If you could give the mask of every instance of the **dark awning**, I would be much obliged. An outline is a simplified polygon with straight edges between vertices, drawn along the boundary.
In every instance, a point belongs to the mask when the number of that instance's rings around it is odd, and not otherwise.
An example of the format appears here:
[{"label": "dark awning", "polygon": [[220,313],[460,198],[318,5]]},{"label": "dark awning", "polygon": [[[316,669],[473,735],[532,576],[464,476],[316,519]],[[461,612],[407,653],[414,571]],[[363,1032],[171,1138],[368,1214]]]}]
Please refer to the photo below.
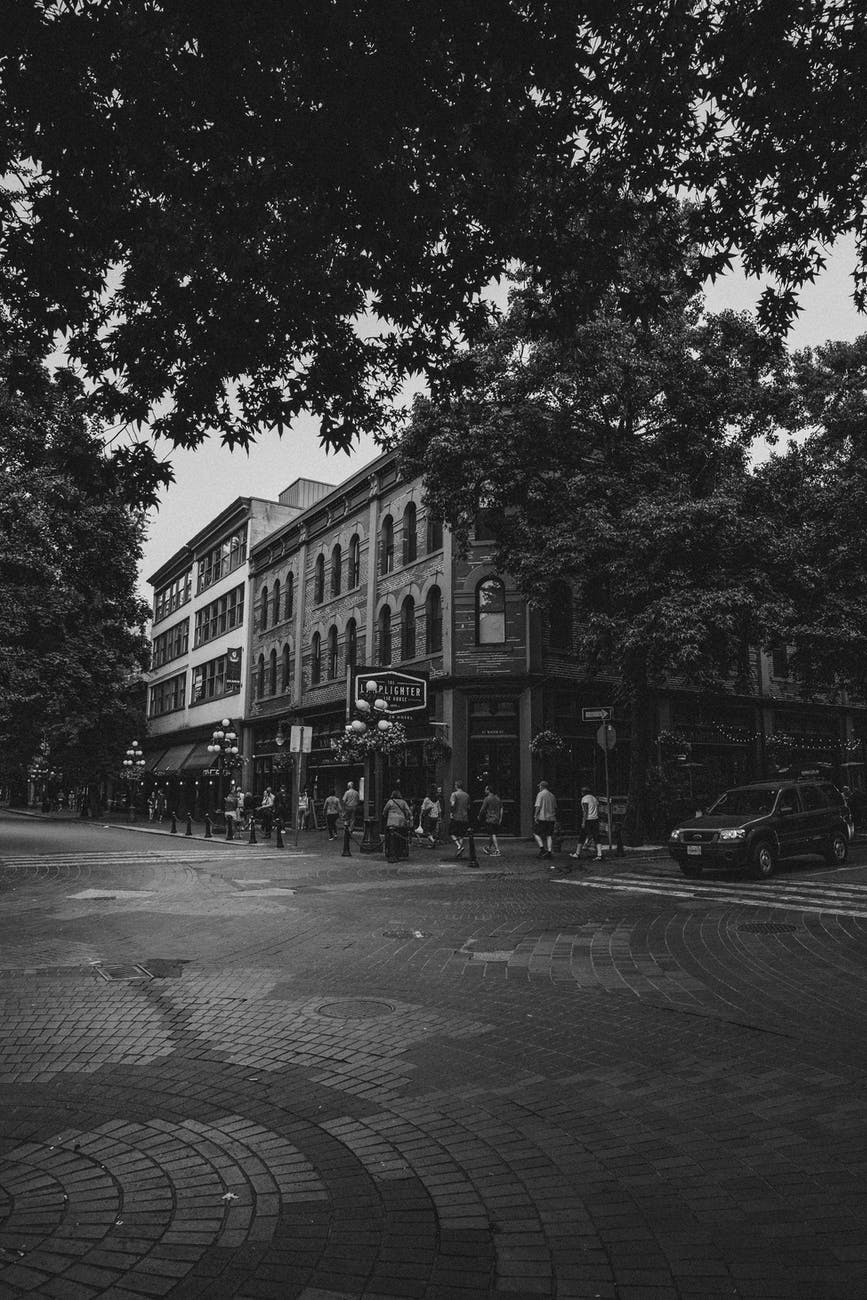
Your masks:
[{"label": "dark awning", "polygon": [[182,775],[198,773],[214,765],[217,756],[209,752],[208,747],[211,742],[206,741],[195,745],[182,766]]},{"label": "dark awning", "polygon": [[157,750],[146,759],[144,771],[149,772],[155,770],[160,764],[162,758],[166,751],[164,750]]},{"label": "dark awning", "polygon": [[188,743],[187,744],[171,746],[162,756],[154,768],[155,773],[171,773],[178,772],[186,759],[191,753],[194,746]]}]

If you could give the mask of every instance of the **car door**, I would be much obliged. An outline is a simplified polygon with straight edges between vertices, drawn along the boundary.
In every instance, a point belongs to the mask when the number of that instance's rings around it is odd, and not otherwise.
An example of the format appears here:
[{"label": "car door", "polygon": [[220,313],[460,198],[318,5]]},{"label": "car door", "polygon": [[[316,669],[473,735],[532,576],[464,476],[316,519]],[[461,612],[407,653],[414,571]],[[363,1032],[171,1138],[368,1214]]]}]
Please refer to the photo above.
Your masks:
[{"label": "car door", "polygon": [[820,853],[828,837],[828,829],[833,813],[828,801],[818,785],[804,785],[800,790],[803,812],[807,850],[812,853]]},{"label": "car door", "polygon": [[789,857],[810,851],[805,847],[806,839],[806,829],[799,791],[795,786],[784,786],[779,793],[775,813],[775,820],[781,857]]}]

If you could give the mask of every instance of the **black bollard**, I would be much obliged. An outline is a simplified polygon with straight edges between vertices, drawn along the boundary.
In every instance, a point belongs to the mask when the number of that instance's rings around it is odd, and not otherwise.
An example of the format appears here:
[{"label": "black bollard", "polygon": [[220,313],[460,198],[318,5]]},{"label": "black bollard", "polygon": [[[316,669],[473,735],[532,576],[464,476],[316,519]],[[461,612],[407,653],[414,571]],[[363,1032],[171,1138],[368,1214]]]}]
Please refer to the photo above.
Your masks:
[{"label": "black bollard", "polygon": [[171,819],[170,834],[177,834],[177,816],[176,812],[172,812]]},{"label": "black bollard", "polygon": [[282,832],[283,828],[282,821],[279,817],[275,822],[276,838],[275,844],[277,848],[284,848],[284,842]]},{"label": "black bollard", "polygon": [[622,828],[618,826],[615,829],[615,855],[621,857],[625,856],[625,850],[623,842]]},{"label": "black bollard", "polygon": [[204,821],[204,838],[212,838],[212,828],[210,816],[206,814]]},{"label": "black bollard", "polygon": [[349,824],[345,822],[344,829],[343,847],[342,849],[341,856],[348,857],[352,856],[350,847],[351,841],[351,834]]},{"label": "black bollard", "polygon": [[185,836],[192,836],[193,833],[192,828],[192,820],[191,813],[188,812],[186,822]]},{"label": "black bollard", "polygon": [[467,867],[478,867],[479,864],[476,852],[473,829],[470,826],[467,833],[468,843],[468,856]]},{"label": "black bollard", "polygon": [[255,829],[255,821],[252,815],[250,819],[249,836],[249,844],[257,844],[256,832]]},{"label": "black bollard", "polygon": [[225,837],[227,841],[234,841],[234,818],[230,815],[226,815],[226,833]]}]

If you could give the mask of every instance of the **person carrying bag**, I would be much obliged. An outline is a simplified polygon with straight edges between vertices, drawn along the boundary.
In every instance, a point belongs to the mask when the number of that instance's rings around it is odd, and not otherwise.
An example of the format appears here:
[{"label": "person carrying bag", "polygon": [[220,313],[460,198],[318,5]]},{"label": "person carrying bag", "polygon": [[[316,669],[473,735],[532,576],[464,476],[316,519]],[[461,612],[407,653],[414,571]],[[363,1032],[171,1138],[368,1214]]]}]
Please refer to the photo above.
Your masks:
[{"label": "person carrying bag", "polygon": [[383,818],[385,822],[385,840],[386,860],[391,862],[409,856],[408,839],[408,830],[412,823],[412,811],[398,789],[394,789],[383,809]]}]

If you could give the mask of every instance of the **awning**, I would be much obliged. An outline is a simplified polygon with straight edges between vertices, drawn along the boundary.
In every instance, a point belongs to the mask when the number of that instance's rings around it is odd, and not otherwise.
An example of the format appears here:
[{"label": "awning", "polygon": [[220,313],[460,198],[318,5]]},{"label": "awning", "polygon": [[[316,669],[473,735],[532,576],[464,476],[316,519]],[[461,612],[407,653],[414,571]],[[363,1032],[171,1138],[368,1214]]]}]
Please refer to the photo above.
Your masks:
[{"label": "awning", "polygon": [[166,751],[160,750],[161,751],[156,751],[146,759],[144,770],[148,772],[152,771],[158,767],[163,756]]},{"label": "awning", "polygon": [[211,742],[202,742],[195,745],[182,765],[182,775],[198,773],[214,765],[217,756],[210,752],[208,747]]},{"label": "awning", "polygon": [[178,772],[186,759],[192,752],[195,746],[188,744],[171,746],[162,756],[154,768],[154,772],[167,773]]}]

